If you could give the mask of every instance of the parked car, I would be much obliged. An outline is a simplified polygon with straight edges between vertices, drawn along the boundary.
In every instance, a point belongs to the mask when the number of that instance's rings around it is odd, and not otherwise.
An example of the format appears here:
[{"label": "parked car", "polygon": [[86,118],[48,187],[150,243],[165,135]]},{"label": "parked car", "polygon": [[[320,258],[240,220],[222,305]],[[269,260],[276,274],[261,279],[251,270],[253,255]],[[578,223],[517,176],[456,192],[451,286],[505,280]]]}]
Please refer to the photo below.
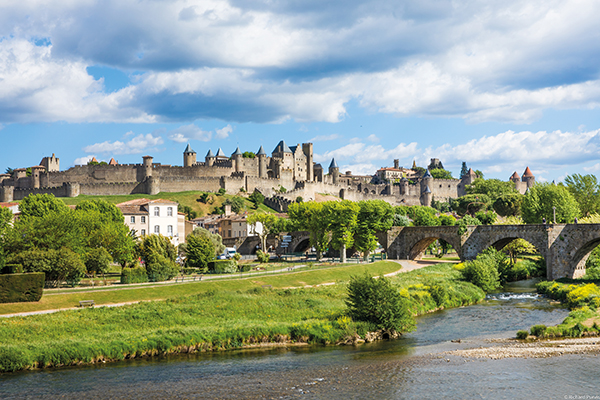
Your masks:
[{"label": "parked car", "polygon": [[223,260],[226,259],[230,259],[234,257],[236,253],[237,253],[235,248],[225,248],[224,252],[216,258],[219,259]]}]

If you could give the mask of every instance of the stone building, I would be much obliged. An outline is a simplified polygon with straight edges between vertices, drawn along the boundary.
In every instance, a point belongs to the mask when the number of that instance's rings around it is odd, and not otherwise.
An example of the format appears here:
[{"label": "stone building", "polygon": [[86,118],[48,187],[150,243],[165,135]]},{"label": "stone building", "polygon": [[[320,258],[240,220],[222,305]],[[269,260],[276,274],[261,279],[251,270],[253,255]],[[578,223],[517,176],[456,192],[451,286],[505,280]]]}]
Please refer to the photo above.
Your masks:
[{"label": "stone building", "polygon": [[153,234],[159,234],[168,237],[175,246],[185,242],[185,215],[182,213],[178,213],[178,203],[168,200],[159,199],[155,200],[141,199],[130,200],[116,205],[121,211],[124,217],[125,224],[138,236],[143,236]]}]

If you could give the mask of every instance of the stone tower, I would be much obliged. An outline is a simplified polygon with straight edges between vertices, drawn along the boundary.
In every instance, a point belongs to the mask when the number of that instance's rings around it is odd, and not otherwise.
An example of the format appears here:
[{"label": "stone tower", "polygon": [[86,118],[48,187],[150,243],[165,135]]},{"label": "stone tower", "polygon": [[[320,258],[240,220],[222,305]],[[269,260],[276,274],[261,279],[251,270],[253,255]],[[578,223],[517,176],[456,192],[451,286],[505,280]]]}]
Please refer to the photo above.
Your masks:
[{"label": "stone tower", "polygon": [[151,156],[143,156],[143,162],[144,178],[147,179],[151,177],[152,177],[153,167],[153,157]]},{"label": "stone tower", "polygon": [[237,150],[232,154],[232,158],[235,163],[235,171],[237,172],[241,172],[243,168],[242,164],[243,162],[243,153],[240,151],[239,146],[235,149]]},{"label": "stone tower", "polygon": [[216,158],[211,149],[209,149],[209,150],[205,157],[205,164],[212,167],[214,164]]},{"label": "stone tower", "polygon": [[433,195],[428,185],[427,184],[422,192],[420,201],[423,206],[431,206],[432,201],[433,199]]},{"label": "stone tower", "polygon": [[333,157],[332,160],[329,166],[329,174],[332,178],[332,183],[334,184],[338,184],[339,178],[339,168]]},{"label": "stone tower", "polygon": [[196,162],[197,155],[195,151],[191,149],[191,147],[189,143],[188,144],[183,154],[183,166],[186,167],[190,167],[197,163]]},{"label": "stone tower", "polygon": [[409,193],[409,182],[407,178],[406,177],[402,177],[400,181],[400,186],[401,194],[404,195],[408,195]]},{"label": "stone tower", "polygon": [[420,182],[421,199],[420,200],[422,205],[431,206],[432,194],[431,189],[433,182],[433,178],[428,169],[426,171],[422,178]]},{"label": "stone tower", "polygon": [[31,171],[32,185],[34,189],[36,189],[40,188],[40,173],[44,171],[46,167],[39,165],[37,166],[33,166],[31,167]]},{"label": "stone tower", "polygon": [[306,156],[307,163],[306,168],[306,180],[311,182],[314,180],[314,176],[313,153],[313,144],[311,143],[303,143],[302,146],[303,151]]},{"label": "stone tower", "polygon": [[268,177],[267,166],[267,154],[264,149],[262,145],[261,144],[260,148],[256,154],[258,158],[259,168],[259,178],[266,178]]},{"label": "stone tower", "polygon": [[45,157],[41,160],[40,165],[44,167],[47,173],[48,172],[54,172],[59,171],[59,158],[56,158],[54,152],[51,157]]},{"label": "stone tower", "polygon": [[523,174],[522,178],[522,182],[524,182],[527,184],[527,188],[530,188],[534,186],[535,182],[535,178],[532,172],[529,167],[526,167],[526,169]]}]

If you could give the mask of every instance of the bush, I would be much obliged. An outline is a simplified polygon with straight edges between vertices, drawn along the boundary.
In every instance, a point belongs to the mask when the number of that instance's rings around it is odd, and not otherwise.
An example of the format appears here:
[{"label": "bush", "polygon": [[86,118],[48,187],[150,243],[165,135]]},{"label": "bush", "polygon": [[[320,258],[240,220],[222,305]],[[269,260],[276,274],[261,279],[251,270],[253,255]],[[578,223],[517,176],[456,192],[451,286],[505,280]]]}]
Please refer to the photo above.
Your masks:
[{"label": "bush", "polygon": [[29,273],[23,274],[19,273],[17,274],[10,274],[0,275],[0,303],[28,302],[39,301],[42,297],[45,280],[45,273]]},{"label": "bush", "polygon": [[57,286],[64,281],[72,285],[76,284],[84,277],[86,270],[85,264],[77,254],[67,248],[63,248],[59,250],[44,250],[34,249],[22,252],[15,255],[11,256],[11,263],[23,265],[23,272],[44,272],[46,281],[52,286]]},{"label": "bush", "polygon": [[157,253],[152,253],[147,260],[146,265],[146,271],[148,278],[150,282],[156,282],[169,280],[176,276],[179,272],[179,268],[174,261],[168,259],[162,255]]},{"label": "bush", "polygon": [[538,337],[544,337],[546,333],[547,327],[544,325],[535,325],[531,327],[530,330],[531,335]]},{"label": "bush", "polygon": [[148,282],[148,278],[145,267],[138,266],[133,268],[123,268],[121,276],[121,284],[141,283]]},{"label": "bush", "polygon": [[256,253],[257,258],[260,263],[268,263],[270,258],[270,256],[268,253],[261,251],[263,250],[258,250]]},{"label": "bush", "polygon": [[429,293],[436,303],[438,307],[443,307],[448,300],[449,296],[445,287],[441,285],[437,284],[430,284],[429,287]]},{"label": "bush", "polygon": [[348,285],[348,297],[346,301],[349,316],[356,321],[362,321],[372,324],[376,329],[393,332],[404,332],[414,330],[415,326],[415,321],[408,308],[407,300],[401,296],[398,290],[393,287],[390,280],[382,276],[377,279],[367,274],[361,277],[352,277]]},{"label": "bush", "polygon": [[186,268],[197,269],[203,273],[208,271],[208,263],[215,258],[215,246],[211,241],[209,237],[190,234],[187,237],[187,241],[185,249],[186,255],[186,259],[185,264]]},{"label": "bush", "polygon": [[490,292],[500,287],[500,280],[498,271],[492,261],[486,257],[482,257],[478,256],[476,260],[469,261],[465,263],[465,268],[461,271],[464,279],[478,286],[486,292]]},{"label": "bush", "polygon": [[20,264],[6,264],[2,270],[0,270],[0,274],[10,274],[23,273],[23,266]]},{"label": "bush", "polygon": [[519,339],[523,340],[528,338],[529,334],[526,330],[519,330],[516,335],[517,339]]},{"label": "bush", "polygon": [[237,264],[235,260],[215,260],[208,263],[210,264],[208,266],[210,272],[215,273],[234,273],[238,271]]},{"label": "bush", "polygon": [[497,218],[497,214],[493,211],[478,211],[475,215],[475,216],[482,224],[487,225],[492,225],[496,222]]},{"label": "bush", "polygon": [[251,270],[255,265],[256,264],[243,264],[238,266],[239,270],[239,271],[243,272],[247,272]]},{"label": "bush", "polygon": [[394,217],[393,226],[410,226],[410,219],[405,215],[395,214]]}]

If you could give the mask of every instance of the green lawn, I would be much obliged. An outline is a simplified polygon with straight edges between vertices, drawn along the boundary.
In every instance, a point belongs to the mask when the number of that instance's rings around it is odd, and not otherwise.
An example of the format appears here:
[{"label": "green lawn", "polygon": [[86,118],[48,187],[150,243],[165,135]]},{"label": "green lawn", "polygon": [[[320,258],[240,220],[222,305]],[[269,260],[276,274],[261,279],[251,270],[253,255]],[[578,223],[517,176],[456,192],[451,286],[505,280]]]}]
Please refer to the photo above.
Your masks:
[{"label": "green lawn", "polygon": [[398,270],[402,267],[395,262],[386,261],[369,264],[350,264],[345,266],[309,271],[284,273],[280,275],[264,275],[240,279],[216,280],[206,280],[201,282],[181,283],[164,285],[136,286],[111,290],[104,287],[98,288],[92,291],[73,293],[48,294],[52,291],[46,291],[40,302],[0,304],[0,315],[13,313],[68,308],[78,306],[80,300],[94,300],[97,305],[139,301],[165,299],[179,296],[190,295],[211,291],[245,290],[271,284],[275,288],[298,287],[338,281],[347,281],[353,275],[361,274],[367,271],[374,275],[387,274]]}]

